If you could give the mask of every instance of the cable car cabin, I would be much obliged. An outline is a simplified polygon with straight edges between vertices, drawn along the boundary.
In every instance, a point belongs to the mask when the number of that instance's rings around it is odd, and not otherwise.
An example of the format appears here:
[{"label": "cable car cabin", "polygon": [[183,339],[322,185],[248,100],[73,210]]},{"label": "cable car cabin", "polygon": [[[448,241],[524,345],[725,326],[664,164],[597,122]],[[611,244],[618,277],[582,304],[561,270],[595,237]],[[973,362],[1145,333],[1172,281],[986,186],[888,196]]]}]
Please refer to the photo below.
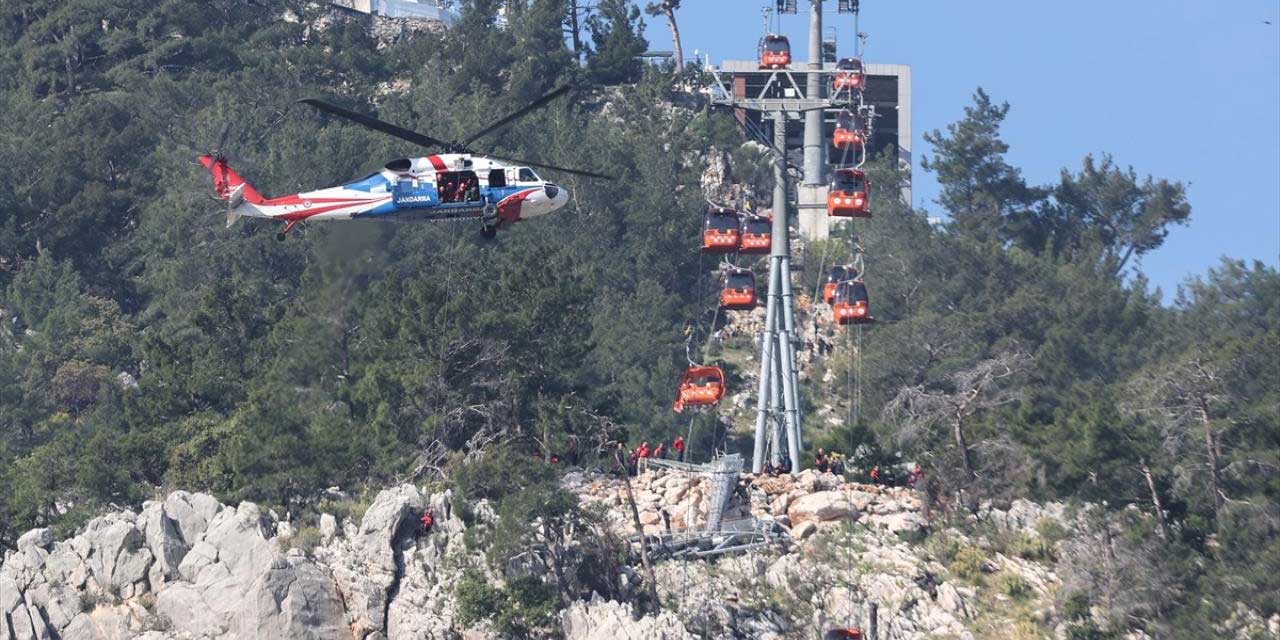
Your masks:
[{"label": "cable car cabin", "polygon": [[771,240],[772,220],[764,216],[751,215],[744,218],[741,225],[740,254],[768,254],[771,249]]},{"label": "cable car cabin", "polygon": [[863,640],[864,636],[860,629],[856,627],[850,627],[846,628],[828,629],[823,635],[822,640]]},{"label": "cable car cabin", "polygon": [[847,168],[837,170],[828,195],[827,208],[829,217],[839,217],[872,218],[869,206],[869,194],[870,184],[862,170]]},{"label": "cable car cabin", "polygon": [[707,408],[716,406],[725,393],[724,373],[719,367],[692,365],[685,372],[681,378],[677,396],[673,406],[674,411],[678,413],[683,412],[685,408]]},{"label": "cable car cabin", "polygon": [[790,44],[788,38],[782,35],[768,34],[761,40],[760,49],[760,69],[780,69],[787,68],[791,62]]},{"label": "cable car cabin", "polygon": [[865,143],[867,129],[865,119],[860,115],[847,110],[842,110],[837,116],[835,128],[833,134],[833,145],[840,150],[850,149],[861,149]]},{"label": "cable car cabin", "polygon": [[865,284],[860,280],[842,282],[837,285],[832,305],[833,315],[836,323],[842,326],[850,324],[868,324],[874,322],[874,318],[869,314],[869,300]]},{"label": "cable car cabin", "polygon": [[832,89],[834,93],[846,89],[860,91],[864,88],[865,80],[865,73],[862,61],[857,58],[843,58],[837,62],[835,74],[832,79]]},{"label": "cable car cabin", "polygon": [[754,273],[748,269],[731,269],[723,276],[720,298],[721,307],[726,310],[753,310],[756,305],[755,282]]},{"label": "cable car cabin", "polygon": [[830,305],[834,302],[836,289],[840,283],[851,280],[857,275],[856,271],[850,266],[846,265],[835,265],[827,273],[822,290],[823,299],[826,304]]},{"label": "cable car cabin", "polygon": [[706,253],[732,253],[738,250],[740,241],[739,216],[735,210],[721,207],[709,207],[705,217],[702,251]]}]

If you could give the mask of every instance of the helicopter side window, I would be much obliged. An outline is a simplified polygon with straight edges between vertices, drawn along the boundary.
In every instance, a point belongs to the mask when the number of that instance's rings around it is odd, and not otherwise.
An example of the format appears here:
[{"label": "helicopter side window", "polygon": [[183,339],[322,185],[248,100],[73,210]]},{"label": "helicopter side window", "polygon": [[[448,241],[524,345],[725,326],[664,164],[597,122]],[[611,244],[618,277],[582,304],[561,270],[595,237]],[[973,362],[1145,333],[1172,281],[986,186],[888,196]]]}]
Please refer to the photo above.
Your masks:
[{"label": "helicopter side window", "polygon": [[506,176],[504,170],[500,169],[493,169],[489,171],[488,180],[488,186],[492,188],[497,187],[506,187]]},{"label": "helicopter side window", "polygon": [[536,175],[532,169],[525,167],[521,167],[519,170],[518,178],[520,182],[539,182],[540,178]]},{"label": "helicopter side window", "polygon": [[442,203],[460,203],[480,200],[479,181],[474,171],[462,171],[460,172],[441,172],[437,174],[437,186]]}]

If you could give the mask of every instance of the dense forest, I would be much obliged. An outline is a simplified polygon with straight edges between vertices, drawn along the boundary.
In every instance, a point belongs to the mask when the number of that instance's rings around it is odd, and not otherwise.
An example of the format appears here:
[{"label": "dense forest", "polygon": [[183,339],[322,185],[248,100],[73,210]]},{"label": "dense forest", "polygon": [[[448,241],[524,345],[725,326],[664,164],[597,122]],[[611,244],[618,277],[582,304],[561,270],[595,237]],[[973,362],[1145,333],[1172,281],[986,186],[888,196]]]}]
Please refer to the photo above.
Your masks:
[{"label": "dense forest", "polygon": [[[74,528],[106,504],[135,504],[168,487],[286,506],[306,502],[330,486],[376,486],[409,478],[461,477],[472,493],[494,497],[550,480],[544,471],[516,472],[538,451],[607,456],[610,443],[669,437],[677,427],[669,403],[685,354],[685,327],[706,333],[712,267],[696,252],[704,199],[698,183],[711,152],[733,152],[745,141],[732,120],[679,89],[673,68],[645,64],[642,9],[628,0],[600,0],[580,22],[563,0],[464,0],[454,26],[375,39],[364,20],[298,0],[27,1],[0,6],[0,452],[0,548],[34,525]],[[980,90],[954,125],[929,134],[925,166],[943,186],[936,208],[919,212],[898,200],[894,164],[873,163],[875,220],[858,224],[879,324],[863,335],[860,421],[808,437],[876,461],[918,460],[943,511],[1020,496],[1104,505],[1098,526],[1124,560],[1075,576],[1076,604],[1104,606],[1119,628],[1138,626],[1158,635],[1203,637],[1240,602],[1267,617],[1280,610],[1280,275],[1274,267],[1229,260],[1163,297],[1142,277],[1141,260],[1193,214],[1181,183],[1141,175],[1114,157],[1068,159],[1056,184],[1030,185],[1006,159],[999,128],[1009,108]],[[321,97],[445,139],[457,138],[568,80],[575,93],[491,140],[496,151],[612,173],[612,182],[555,175],[575,196],[568,209],[483,240],[473,225],[313,224],[279,244],[270,225],[250,219],[228,229],[195,156],[221,143],[233,165],[269,196],[337,184],[417,149],[293,105],[302,97]],[[847,237],[806,246],[805,279],[848,252]],[[815,374],[803,390],[807,406],[840,401],[850,386],[817,384]],[[823,365],[844,381],[853,362],[845,339]],[[482,474],[478,452],[521,452],[491,457]]]}]

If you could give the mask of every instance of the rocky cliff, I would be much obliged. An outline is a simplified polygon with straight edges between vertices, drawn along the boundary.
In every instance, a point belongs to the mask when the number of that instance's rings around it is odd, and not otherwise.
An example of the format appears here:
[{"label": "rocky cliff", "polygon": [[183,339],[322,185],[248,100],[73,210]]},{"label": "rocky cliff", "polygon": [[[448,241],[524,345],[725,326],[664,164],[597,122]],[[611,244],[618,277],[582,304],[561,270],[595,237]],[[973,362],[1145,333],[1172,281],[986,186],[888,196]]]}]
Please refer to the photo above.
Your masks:
[{"label": "rocky cliff", "polygon": [[[91,520],[77,536],[57,542],[49,529],[28,531],[0,565],[0,639],[384,638],[494,638],[491,629],[460,624],[455,587],[467,567],[484,571],[483,557],[462,540],[468,528],[446,494],[428,494],[409,484],[380,492],[359,518],[321,514],[316,528],[300,529],[251,503],[228,506],[207,495],[177,492],[134,511],[116,511]],[[641,615],[631,604],[594,598],[572,603],[560,613],[557,634],[576,639],[732,637],[768,638],[811,637],[828,625],[866,625],[871,604],[877,605],[880,638],[1003,636],[999,629],[1051,628],[1056,618],[1054,596],[1059,580],[1049,567],[953,532],[929,530],[913,491],[848,483],[831,475],[808,471],[792,477],[743,477],[725,518],[773,521],[790,532],[790,543],[714,561],[660,561],[655,569],[663,611]],[[661,532],[664,510],[674,526],[697,526],[705,516],[706,480],[688,473],[653,470],[631,479],[644,529]],[[1064,510],[1021,502],[982,514],[993,535],[1042,540],[1045,522],[1061,527]],[[602,505],[620,534],[634,533],[618,478],[578,472],[567,474],[563,483],[585,503]],[[430,535],[419,535],[416,514],[433,505],[438,521]],[[471,505],[472,527],[484,527],[496,517],[482,504]]]}]

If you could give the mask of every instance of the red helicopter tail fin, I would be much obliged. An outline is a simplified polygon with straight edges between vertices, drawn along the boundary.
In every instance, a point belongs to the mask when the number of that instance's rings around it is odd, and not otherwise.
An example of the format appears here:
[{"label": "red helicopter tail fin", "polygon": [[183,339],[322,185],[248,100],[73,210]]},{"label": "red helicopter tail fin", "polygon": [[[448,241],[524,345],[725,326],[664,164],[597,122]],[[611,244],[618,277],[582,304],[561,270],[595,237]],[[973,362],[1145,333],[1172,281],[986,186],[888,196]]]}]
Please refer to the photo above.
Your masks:
[{"label": "red helicopter tail fin", "polygon": [[219,197],[225,199],[232,197],[239,197],[252,204],[258,204],[267,200],[254,187],[249,184],[227,164],[225,158],[208,155],[203,155],[198,158],[201,164],[209,170],[213,177],[214,189]]}]

